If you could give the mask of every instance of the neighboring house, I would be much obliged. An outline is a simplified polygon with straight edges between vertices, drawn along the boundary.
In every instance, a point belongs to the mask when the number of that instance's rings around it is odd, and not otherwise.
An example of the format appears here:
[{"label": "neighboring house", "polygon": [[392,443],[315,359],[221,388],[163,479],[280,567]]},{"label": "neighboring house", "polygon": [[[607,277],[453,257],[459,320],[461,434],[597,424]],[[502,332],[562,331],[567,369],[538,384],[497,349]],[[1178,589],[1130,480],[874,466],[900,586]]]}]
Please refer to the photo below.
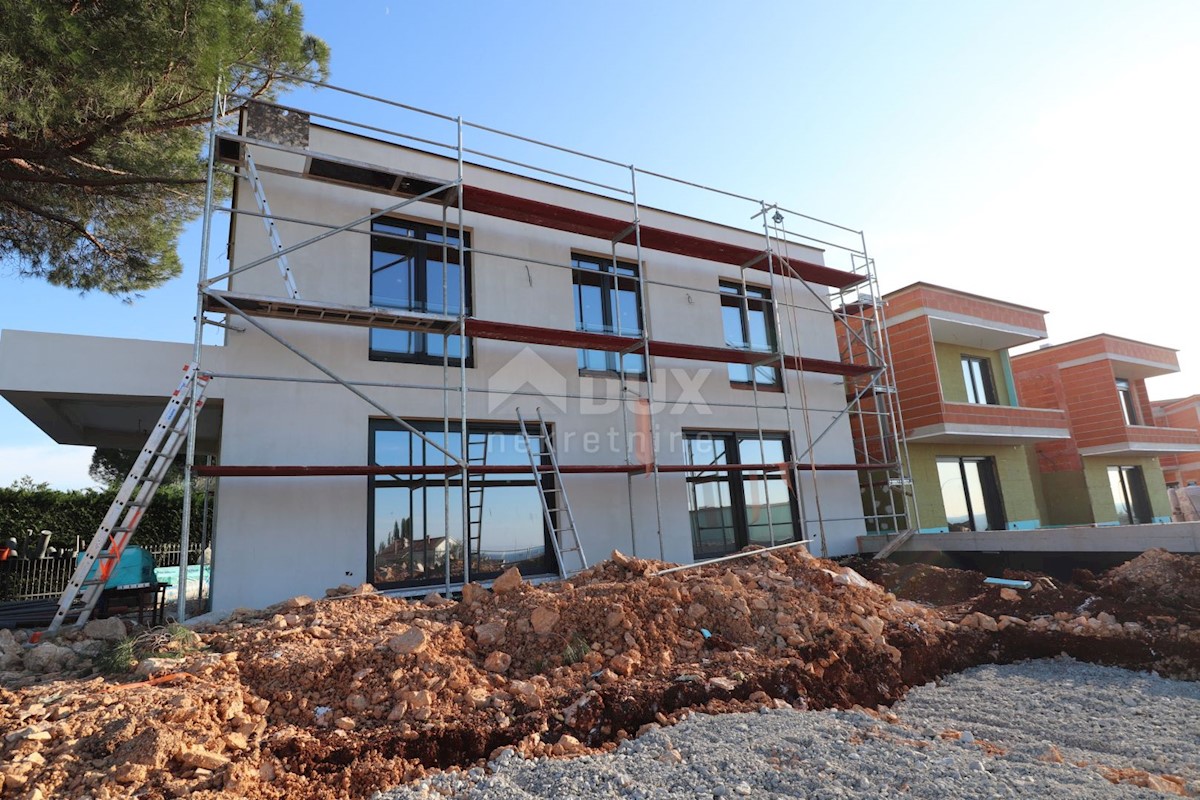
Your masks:
[{"label": "neighboring house", "polygon": [[[1183,398],[1150,402],[1155,424],[1159,426],[1194,430],[1200,433],[1200,395],[1193,395]],[[1162,454],[1159,458],[1166,484],[1170,488],[1177,488],[1192,485],[1200,485],[1200,452]]]},{"label": "neighboring house", "polygon": [[[487,579],[514,563],[527,575],[557,573],[541,498],[567,491],[589,562],[615,549],[683,563],[809,536],[817,553],[850,554],[864,528],[846,400],[847,388],[877,373],[875,366],[840,360],[836,319],[825,298],[861,284],[867,274],[825,265],[825,251],[792,236],[786,241],[556,184],[315,124],[297,111],[219,141],[224,170],[239,170],[228,251],[233,275],[203,295],[208,321],[225,326],[223,343],[202,348],[202,369],[214,374],[196,446],[217,465],[199,473],[219,480],[213,536],[215,607],[254,606],[348,582],[370,581],[386,589]],[[6,331],[0,339],[0,393],[60,443],[139,448],[193,347],[184,344]],[[356,219],[357,227],[286,254],[299,299],[288,296],[246,176],[245,153],[252,153],[284,247]],[[544,412],[565,478],[533,474],[516,412],[535,419]],[[273,336],[322,365],[321,370],[287,352]],[[544,443],[532,442],[542,469],[550,468]],[[328,375],[354,384],[357,396]],[[427,199],[389,210],[419,194]]]},{"label": "neighboring house", "polygon": [[1066,409],[1072,438],[1036,445],[1049,525],[1095,525],[1138,524],[1170,521],[1171,512],[1159,456],[1200,452],[1200,434],[1194,428],[1157,426],[1145,388],[1145,379],[1179,371],[1176,350],[1105,334],[1098,335],[1013,356],[1011,360],[1016,387],[1027,403]]},{"label": "neighboring house", "polygon": [[969,530],[1014,530],[1038,528],[1045,523],[1032,445],[1067,439],[1070,435],[1063,410],[1029,407],[1013,382],[1008,349],[1046,338],[1044,311],[921,282],[884,295],[885,318],[919,518],[919,531],[929,533]]}]

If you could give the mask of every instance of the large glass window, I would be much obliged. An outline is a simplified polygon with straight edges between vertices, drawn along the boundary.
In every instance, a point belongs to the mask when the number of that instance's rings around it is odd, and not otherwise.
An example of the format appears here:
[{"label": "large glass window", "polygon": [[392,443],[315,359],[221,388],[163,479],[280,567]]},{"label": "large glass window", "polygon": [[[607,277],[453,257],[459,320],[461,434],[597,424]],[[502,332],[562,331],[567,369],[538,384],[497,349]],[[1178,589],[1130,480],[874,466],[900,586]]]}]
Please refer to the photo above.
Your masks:
[{"label": "large glass window", "polygon": [[[442,228],[383,217],[372,222],[371,253],[371,304],[375,306],[455,316],[459,314],[460,283],[466,279],[465,294],[468,314],[471,307],[471,282],[469,254],[465,254],[466,270],[459,265],[458,230],[448,229],[443,237]],[[378,329],[370,331],[370,357],[374,360],[392,360],[423,363],[441,363],[444,355],[455,365],[464,355],[469,361],[471,353],[470,340],[457,335]],[[469,246],[469,236],[463,244]]]},{"label": "large glass window", "polygon": [[[751,286],[743,293],[741,284],[722,281],[720,285],[723,327],[726,345],[732,348],[755,351],[767,355],[777,352],[769,289]],[[752,380],[760,386],[776,387],[780,385],[778,368],[770,365],[756,366],[745,364],[728,364],[728,371],[731,384],[750,384]]]},{"label": "large glass window", "polygon": [[[637,264],[579,255],[572,256],[576,329],[580,331],[638,337],[642,335],[642,314]],[[578,354],[578,368],[588,371],[619,372],[622,366],[626,374],[640,375],[645,373],[644,357],[639,353],[624,354],[600,350],[579,349]]]},{"label": "large glass window", "polygon": [[1124,421],[1126,425],[1135,425],[1139,424],[1135,398],[1129,381],[1124,379],[1116,379],[1116,386],[1120,400]]},{"label": "large glass window", "polygon": [[1119,523],[1124,525],[1135,524],[1148,524],[1153,521],[1151,507],[1142,469],[1137,466],[1109,466],[1108,471],[1110,487]]},{"label": "large glass window", "polygon": [[963,375],[966,388],[967,402],[976,404],[994,404],[998,403],[991,367],[990,360],[982,357],[963,355],[961,357]]},{"label": "large glass window", "polygon": [[[370,574],[375,585],[388,586],[444,583],[447,558],[452,581],[462,581],[464,553],[469,556],[471,579],[494,577],[514,565],[525,575],[556,572],[556,565],[548,539],[539,492],[552,488],[552,476],[546,475],[538,481],[531,475],[523,437],[514,426],[471,424],[468,429],[467,463],[526,467],[526,471],[507,474],[471,474],[467,480],[469,528],[464,538],[462,519],[462,474],[445,475],[445,467],[454,462],[422,438],[388,421],[372,422],[371,458],[374,465],[407,468],[393,475],[373,476],[371,486]],[[455,421],[447,441],[440,422],[415,425],[432,441],[457,455],[462,453],[462,438]],[[408,473],[408,468],[429,468],[429,472]],[[449,496],[449,520],[446,513],[447,492]],[[534,444],[542,451],[539,439]]]},{"label": "large glass window", "polygon": [[942,497],[948,525],[950,531],[1003,530],[1006,526],[999,486],[996,476],[994,460],[987,458],[976,458],[938,458],[937,465]]},{"label": "large glass window", "polygon": [[[689,508],[692,526],[694,558],[709,558],[732,553],[750,544],[772,545],[796,540],[799,531],[787,476],[778,472],[714,470],[688,474]],[[788,461],[787,442],[781,434],[767,434],[762,441],[755,434],[742,434],[697,432],[687,434],[685,441],[688,465],[709,466],[761,464],[779,464]]]}]

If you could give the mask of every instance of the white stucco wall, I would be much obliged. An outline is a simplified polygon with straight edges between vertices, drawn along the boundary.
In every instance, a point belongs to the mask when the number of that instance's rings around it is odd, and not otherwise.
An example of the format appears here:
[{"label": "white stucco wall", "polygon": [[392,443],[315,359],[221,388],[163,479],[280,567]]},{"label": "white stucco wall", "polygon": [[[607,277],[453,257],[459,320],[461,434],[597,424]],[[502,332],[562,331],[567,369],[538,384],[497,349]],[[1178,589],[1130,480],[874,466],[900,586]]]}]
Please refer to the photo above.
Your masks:
[{"label": "white stucco wall", "polygon": [[[217,606],[261,605],[295,593],[319,593],[335,583],[367,581],[368,478],[222,478],[216,519],[214,596]],[[227,380],[222,452],[223,464],[353,465],[367,463],[369,419],[382,415],[339,386]],[[534,262],[569,263],[572,251],[607,254],[609,242],[468,212],[464,218],[475,248],[520,256],[515,260],[479,254],[473,256],[473,312],[478,318],[572,330],[574,326],[571,271]],[[468,370],[468,419],[513,422],[517,405],[530,415],[539,404],[554,428],[562,463],[624,464],[624,449],[610,449],[606,431],[623,429],[619,409],[581,415],[579,402],[519,397],[488,395],[488,381],[527,345],[476,339],[474,366]],[[669,376],[654,391],[668,406],[656,416],[660,463],[685,463],[679,436],[684,429],[754,431],[760,423],[751,407],[752,393],[730,387],[725,365],[656,357],[655,374]],[[738,267],[644,249],[646,277],[695,289],[650,285],[644,298],[654,339],[724,346],[717,281],[741,279]],[[564,480],[589,559],[598,561],[614,548],[648,557],[660,556],[652,476],[633,477],[634,533],[630,532],[627,481],[624,475],[567,475]],[[347,379],[441,386],[442,367],[369,361],[366,329],[268,320],[263,323]],[[368,306],[370,236],[343,233],[293,254],[289,260],[303,299]],[[263,179],[274,214],[342,223],[389,205],[390,198],[338,185],[267,175]],[[446,179],[455,175],[452,162],[314,128],[312,149]],[[233,372],[319,377],[318,373],[255,330],[227,334],[227,363]],[[487,170],[472,169],[467,183],[615,217],[629,217],[629,210],[614,201]],[[790,315],[784,315],[784,351],[836,360],[837,350],[832,320],[806,288],[796,287],[790,299],[813,310],[797,312],[795,337]],[[662,555],[672,561],[693,561],[685,475],[661,474]],[[442,392],[433,390],[366,388],[369,395],[405,419],[442,419]],[[861,516],[855,473],[819,473],[821,514],[829,519]],[[804,381],[814,431],[821,432],[845,404],[841,379],[810,373]],[[647,210],[642,222],[761,248],[762,236]],[[578,376],[575,349],[528,346],[565,383],[567,395],[604,383]],[[260,221],[246,216],[237,222],[235,265],[269,253]],[[235,277],[232,291],[281,296],[284,286],[273,263]],[[815,448],[816,462],[845,463],[853,460],[848,426],[844,418]],[[825,523],[825,541],[830,553],[852,553],[863,523],[848,519]],[[700,391],[710,407],[671,408],[680,390],[670,371],[678,369],[690,379],[707,369]],[[787,425],[780,394],[762,392],[759,416],[763,430],[784,431]],[[818,514],[811,477],[804,476],[806,534],[819,542]],[[440,225],[440,208],[424,203],[404,209],[402,215]],[[319,232],[293,224],[279,223],[285,245]],[[804,414],[793,407],[792,420],[800,453],[805,449]],[[255,152],[259,164],[296,162],[286,154]],[[602,444],[598,451],[581,452],[576,446],[590,433]],[[792,404],[800,404],[799,375],[789,375]],[[748,281],[766,286],[770,279],[766,272],[747,270]],[[622,244],[617,256],[632,260],[636,249]],[[820,263],[820,251],[791,252]],[[450,417],[458,419],[457,394],[450,396]],[[243,189],[239,200],[252,204],[252,196]],[[606,395],[617,396],[613,379]]]}]

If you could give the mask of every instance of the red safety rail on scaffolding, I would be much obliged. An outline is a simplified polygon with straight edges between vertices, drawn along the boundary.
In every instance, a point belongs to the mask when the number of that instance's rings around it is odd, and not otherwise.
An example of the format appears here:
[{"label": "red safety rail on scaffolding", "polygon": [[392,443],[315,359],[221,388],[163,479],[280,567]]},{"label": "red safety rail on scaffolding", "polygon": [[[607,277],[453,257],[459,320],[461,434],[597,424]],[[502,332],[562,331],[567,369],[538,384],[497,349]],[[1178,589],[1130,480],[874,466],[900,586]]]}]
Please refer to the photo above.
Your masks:
[{"label": "red safety rail on scaffolding", "polygon": [[[468,336],[543,345],[632,353],[640,352],[643,344],[641,338],[612,334],[574,331],[470,318],[465,321],[465,331]],[[647,345],[650,356],[753,365],[772,366],[779,364],[779,356],[766,352],[650,340]],[[881,367],[788,355],[783,358],[784,367],[793,370],[855,377],[877,373]]]},{"label": "red safety rail on scaffolding", "polygon": [[[641,224],[640,229],[640,243],[643,248],[747,267],[803,279],[811,283],[843,289],[864,282],[867,276],[776,254],[767,259],[763,250],[717,241]],[[630,221],[607,217],[473,186],[465,186],[463,193],[464,210],[622,243],[635,243],[635,235]]]},{"label": "red safety rail on scaffolding", "polygon": [[[251,465],[196,465],[193,471],[197,476],[220,477],[284,477],[422,475],[458,475],[463,469],[457,465],[441,466],[382,465],[354,466],[315,465],[311,466],[289,465],[255,466]],[[790,464],[786,463],[775,464],[656,465],[659,472],[686,473],[727,472],[781,472],[795,466],[802,470],[833,471],[856,471],[882,469],[895,465],[877,464]],[[619,465],[560,465],[559,471],[564,474],[633,474],[650,471],[655,467],[649,464],[623,464]],[[467,469],[468,474],[524,474],[531,470],[525,465],[469,465]],[[540,473],[553,471],[550,464],[539,468]]]}]

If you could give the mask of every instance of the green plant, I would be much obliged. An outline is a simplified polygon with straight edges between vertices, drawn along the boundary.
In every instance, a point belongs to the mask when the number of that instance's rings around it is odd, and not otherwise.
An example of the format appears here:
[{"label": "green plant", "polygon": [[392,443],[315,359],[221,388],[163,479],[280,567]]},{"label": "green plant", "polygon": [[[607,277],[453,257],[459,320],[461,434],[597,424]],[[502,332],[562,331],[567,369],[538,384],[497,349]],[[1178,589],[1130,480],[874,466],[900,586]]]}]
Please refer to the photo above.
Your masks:
[{"label": "green plant", "polygon": [[109,675],[119,675],[131,673],[134,669],[137,661],[135,640],[129,636],[119,641],[106,643],[104,648],[94,661],[94,665],[101,673]]},{"label": "green plant", "polygon": [[582,660],[591,649],[590,644],[587,639],[577,632],[572,635],[572,636],[562,653],[562,661],[564,665],[571,665]]},{"label": "green plant", "polygon": [[[28,530],[38,531],[45,529],[52,531],[51,545],[71,550],[76,544],[76,537],[82,537],[85,541],[91,537],[110,506],[115,495],[115,490],[60,491],[36,486],[0,488],[0,541]],[[161,486],[138,527],[134,543],[141,546],[178,543],[182,521],[182,486]],[[203,509],[204,492],[195,492],[193,496],[193,519],[199,519]]]}]

